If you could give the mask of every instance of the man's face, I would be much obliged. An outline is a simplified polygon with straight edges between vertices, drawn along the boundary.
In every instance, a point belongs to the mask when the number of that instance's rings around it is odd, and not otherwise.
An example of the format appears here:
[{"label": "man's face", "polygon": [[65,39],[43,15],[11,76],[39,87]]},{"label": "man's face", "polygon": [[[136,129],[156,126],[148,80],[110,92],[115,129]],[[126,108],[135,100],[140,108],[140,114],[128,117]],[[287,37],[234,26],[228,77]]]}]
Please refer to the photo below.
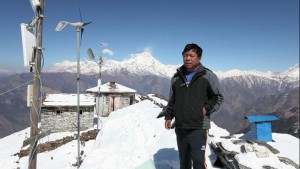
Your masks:
[{"label": "man's face", "polygon": [[185,67],[186,65],[187,71],[192,71],[194,70],[199,66],[200,58],[194,50],[190,50],[186,52],[185,52],[183,56],[183,60]]}]

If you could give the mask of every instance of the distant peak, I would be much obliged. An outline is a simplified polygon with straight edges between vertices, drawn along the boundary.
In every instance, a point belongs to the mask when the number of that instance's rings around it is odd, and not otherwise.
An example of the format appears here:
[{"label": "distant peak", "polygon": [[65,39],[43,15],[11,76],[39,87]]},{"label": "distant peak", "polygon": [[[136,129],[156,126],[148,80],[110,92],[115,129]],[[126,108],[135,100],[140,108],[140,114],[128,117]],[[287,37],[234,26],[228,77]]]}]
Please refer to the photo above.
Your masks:
[{"label": "distant peak", "polygon": [[133,54],[129,55],[131,56],[131,59],[137,59],[141,58],[150,59],[154,59],[154,58],[151,53],[151,51],[144,51],[140,53]]},{"label": "distant peak", "polygon": [[140,53],[132,54],[130,55],[130,59],[123,61],[123,63],[132,63],[139,64],[143,65],[151,63],[157,63],[158,61],[152,56],[151,52],[147,51],[144,51]]},{"label": "distant peak", "polygon": [[299,64],[297,64],[288,69],[288,71],[295,70],[299,70]]},{"label": "distant peak", "polygon": [[284,76],[288,77],[292,77],[298,79],[299,81],[299,64],[298,64],[294,65],[295,66],[289,68],[288,70],[281,72],[278,73],[279,76],[283,76],[284,78]]}]

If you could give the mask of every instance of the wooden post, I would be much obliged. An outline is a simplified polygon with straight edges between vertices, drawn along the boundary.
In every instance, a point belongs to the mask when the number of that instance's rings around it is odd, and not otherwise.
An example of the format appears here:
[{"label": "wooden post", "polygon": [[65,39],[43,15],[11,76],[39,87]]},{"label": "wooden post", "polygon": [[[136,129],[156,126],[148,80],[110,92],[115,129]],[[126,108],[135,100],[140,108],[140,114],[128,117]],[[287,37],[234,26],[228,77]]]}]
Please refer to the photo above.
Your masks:
[{"label": "wooden post", "polygon": [[44,14],[43,16],[44,10],[44,0],[40,0],[40,6],[37,10],[38,14],[37,31],[37,45],[35,59],[34,69],[33,96],[32,100],[33,102],[31,109],[31,124],[30,137],[35,137],[36,139],[32,142],[30,150],[29,161],[29,169],[36,169],[37,157],[37,153],[38,133],[38,121],[40,109],[41,95],[40,96],[41,82],[40,76],[41,70],[41,66],[42,46],[42,33]]}]

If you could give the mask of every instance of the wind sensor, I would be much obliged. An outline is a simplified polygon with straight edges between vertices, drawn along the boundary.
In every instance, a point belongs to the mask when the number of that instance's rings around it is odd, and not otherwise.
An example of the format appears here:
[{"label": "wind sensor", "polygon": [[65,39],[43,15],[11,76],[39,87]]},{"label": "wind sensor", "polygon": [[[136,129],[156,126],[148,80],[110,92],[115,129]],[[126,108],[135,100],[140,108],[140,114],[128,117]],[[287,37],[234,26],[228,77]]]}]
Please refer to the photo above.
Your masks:
[{"label": "wind sensor", "polygon": [[71,22],[64,21],[60,21],[57,26],[55,30],[56,31],[60,31],[67,25],[73,26],[77,28],[83,29],[84,27],[85,26],[91,23],[91,22],[84,23],[80,22],[71,23]]},{"label": "wind sensor", "polygon": [[91,22],[84,23],[82,22],[77,22],[73,23],[65,21],[60,21],[57,26],[55,30],[57,31],[61,31],[65,26],[69,25],[75,27],[76,27],[77,37],[77,139],[78,151],[77,164],[78,169],[81,163],[80,148],[80,51],[81,37],[85,26],[91,23]]}]

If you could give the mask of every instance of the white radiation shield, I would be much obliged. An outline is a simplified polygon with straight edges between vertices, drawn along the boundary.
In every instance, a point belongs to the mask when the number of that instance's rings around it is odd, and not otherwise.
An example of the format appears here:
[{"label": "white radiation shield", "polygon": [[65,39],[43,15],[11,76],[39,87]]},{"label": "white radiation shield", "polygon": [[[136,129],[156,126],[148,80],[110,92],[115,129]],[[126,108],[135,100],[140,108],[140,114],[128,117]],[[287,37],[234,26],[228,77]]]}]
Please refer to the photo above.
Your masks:
[{"label": "white radiation shield", "polygon": [[31,67],[34,62],[34,58],[35,52],[34,53],[36,46],[36,38],[32,30],[28,29],[27,30],[28,25],[24,23],[22,23],[20,24],[21,28],[22,44],[23,51],[24,65],[24,67]]}]

